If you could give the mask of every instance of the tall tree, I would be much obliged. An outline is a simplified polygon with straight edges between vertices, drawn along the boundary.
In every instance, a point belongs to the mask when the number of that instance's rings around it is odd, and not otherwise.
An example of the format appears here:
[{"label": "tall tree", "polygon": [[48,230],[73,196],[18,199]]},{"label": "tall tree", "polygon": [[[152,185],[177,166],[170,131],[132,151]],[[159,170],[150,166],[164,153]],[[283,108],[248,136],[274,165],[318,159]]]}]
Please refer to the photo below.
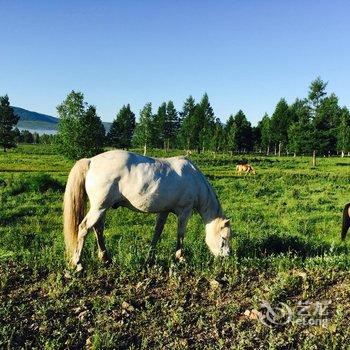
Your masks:
[{"label": "tall tree", "polygon": [[129,149],[131,146],[132,137],[134,132],[135,126],[135,114],[131,111],[130,104],[126,104],[119,111],[116,117],[112,123],[111,127],[107,136],[108,144],[116,148]]},{"label": "tall tree", "polygon": [[0,145],[3,149],[5,153],[7,149],[12,148],[16,146],[15,140],[16,134],[14,128],[17,124],[19,120],[18,116],[14,114],[13,108],[10,105],[9,97],[7,95],[0,97]]},{"label": "tall tree", "polygon": [[[209,101],[209,98],[206,92],[202,98],[196,110],[196,124],[200,131],[199,134],[199,146],[204,150],[210,148],[211,140],[213,135],[214,129],[214,114],[213,109]],[[197,149],[200,150],[200,148]]]},{"label": "tall tree", "polygon": [[230,145],[231,151],[235,151],[244,152],[252,150],[252,128],[250,123],[247,119],[243,111],[239,110],[237,114],[233,117],[231,116],[228,121],[227,128],[228,144]]},{"label": "tall tree", "polygon": [[272,140],[271,125],[271,120],[267,113],[266,112],[262,119],[258,124],[260,128],[261,132],[261,147],[266,150],[266,154],[269,155]]},{"label": "tall tree", "polygon": [[261,143],[261,128],[259,124],[257,126],[253,127],[252,128],[252,149],[256,151],[257,152],[262,152]]},{"label": "tall tree", "polygon": [[16,144],[22,142],[21,137],[21,133],[17,126],[16,126],[13,131],[14,137],[14,141]]},{"label": "tall tree", "polygon": [[140,112],[140,118],[139,122],[136,126],[133,139],[133,144],[136,146],[143,146],[145,155],[147,152],[147,147],[152,146],[153,141],[155,132],[154,127],[154,118],[152,114],[152,104],[148,102]]},{"label": "tall tree", "polygon": [[166,118],[164,128],[164,136],[166,148],[167,151],[170,147],[171,143],[174,147],[176,137],[179,129],[179,119],[178,114],[176,110],[172,101],[171,100],[167,102],[166,109]]},{"label": "tall tree", "polygon": [[190,149],[197,148],[199,133],[198,127],[195,122],[195,116],[196,106],[194,98],[191,96],[189,96],[184,103],[183,109],[180,113],[181,125],[179,133],[179,143],[183,148]]},{"label": "tall tree", "polygon": [[154,119],[153,122],[155,130],[157,131],[154,136],[154,146],[159,148],[163,148],[166,149],[166,139],[165,132],[167,116],[167,106],[166,102],[163,102],[159,107],[157,112],[158,113],[154,115]]},{"label": "tall tree", "polygon": [[213,136],[210,148],[216,152],[221,151],[225,146],[224,129],[222,124],[219,118],[216,118],[215,121],[214,127]]},{"label": "tall tree", "polygon": [[236,133],[237,133],[237,129],[233,115],[230,115],[230,116],[225,126],[225,127],[226,149],[230,151],[230,152],[234,152],[236,151],[238,147]]},{"label": "tall tree", "polygon": [[105,129],[102,123],[100,118],[97,114],[96,107],[90,104],[81,118],[79,128],[79,134],[81,135],[78,141],[78,145],[81,150],[81,155],[79,155],[79,158],[84,157],[91,157],[103,151],[103,149],[105,138]]},{"label": "tall tree", "polygon": [[340,117],[341,113],[341,109],[338,104],[338,97],[333,93],[328,96],[322,99],[315,111],[313,122],[315,132],[314,141],[314,149],[321,154],[327,155],[336,152],[337,138],[337,134]]},{"label": "tall tree", "polygon": [[313,81],[312,81],[309,87],[309,89],[308,98],[312,105],[313,105],[314,109],[318,108],[322,100],[327,93],[326,92],[326,88],[328,84],[328,82],[324,82],[320,77],[318,77]]},{"label": "tall tree", "polygon": [[290,112],[289,107],[285,99],[281,98],[277,104],[274,112],[271,118],[271,131],[272,141],[275,146],[275,153],[278,147],[279,150],[279,154],[283,147],[285,147],[288,143],[288,129],[291,123]]},{"label": "tall tree", "polygon": [[60,151],[69,158],[73,159],[77,159],[85,157],[90,157],[99,153],[103,150],[104,134],[104,127],[99,117],[97,116],[95,107],[87,104],[84,100],[84,95],[80,92],[71,91],[66,98],[57,108],[59,119],[57,141]]},{"label": "tall tree", "polygon": [[341,109],[338,104],[338,97],[333,93],[327,96],[326,88],[328,83],[323,81],[319,76],[310,84],[308,97],[312,113],[313,135],[313,149],[324,155],[336,152],[339,127],[341,120]]},{"label": "tall tree", "polygon": [[252,129],[251,124],[247,119],[243,111],[239,110],[240,111],[236,114],[234,118],[237,129],[237,140],[238,150],[241,151],[245,151],[243,152],[250,151],[252,148]]},{"label": "tall tree", "polygon": [[289,142],[288,146],[291,152],[295,154],[311,154],[313,148],[312,145],[312,128],[311,124],[304,119],[303,119],[295,123],[291,124],[288,130]]},{"label": "tall tree", "polygon": [[291,118],[292,122],[288,129],[288,146],[290,150],[296,154],[301,154],[305,153],[310,154],[313,149],[313,138],[314,138],[312,125],[311,122],[311,110],[309,105],[308,100],[296,99],[294,103],[290,107]]},{"label": "tall tree", "polygon": [[341,151],[343,157],[345,152],[350,152],[350,114],[349,110],[345,107],[343,107],[341,111],[340,121],[338,129],[337,140],[337,147],[339,151]]}]

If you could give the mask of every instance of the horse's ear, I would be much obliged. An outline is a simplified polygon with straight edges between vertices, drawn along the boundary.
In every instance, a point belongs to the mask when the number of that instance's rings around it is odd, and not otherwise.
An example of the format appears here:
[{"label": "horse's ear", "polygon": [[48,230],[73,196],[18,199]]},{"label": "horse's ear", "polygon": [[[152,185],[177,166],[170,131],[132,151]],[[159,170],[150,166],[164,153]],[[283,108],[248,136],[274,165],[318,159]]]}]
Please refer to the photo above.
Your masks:
[{"label": "horse's ear", "polygon": [[230,224],[230,219],[224,219],[223,222],[223,227],[228,227]]}]

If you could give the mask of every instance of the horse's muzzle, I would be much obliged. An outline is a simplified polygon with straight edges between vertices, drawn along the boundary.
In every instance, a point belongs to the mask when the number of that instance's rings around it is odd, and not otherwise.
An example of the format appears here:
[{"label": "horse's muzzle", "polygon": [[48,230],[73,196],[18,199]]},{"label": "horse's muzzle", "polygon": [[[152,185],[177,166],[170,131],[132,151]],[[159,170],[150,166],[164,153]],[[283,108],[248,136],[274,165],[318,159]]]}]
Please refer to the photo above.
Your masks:
[{"label": "horse's muzzle", "polygon": [[230,249],[225,247],[221,249],[219,255],[221,257],[228,257],[230,254]]}]

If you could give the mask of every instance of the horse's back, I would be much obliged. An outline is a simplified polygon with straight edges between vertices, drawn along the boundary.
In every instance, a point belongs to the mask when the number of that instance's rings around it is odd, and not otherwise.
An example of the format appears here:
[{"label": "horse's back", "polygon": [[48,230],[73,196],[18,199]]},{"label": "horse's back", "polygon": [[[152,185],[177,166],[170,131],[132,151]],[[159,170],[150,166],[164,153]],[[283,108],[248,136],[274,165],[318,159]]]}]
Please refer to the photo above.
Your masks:
[{"label": "horse's back", "polygon": [[187,160],[180,158],[169,158],[165,159],[154,159],[150,162],[146,161],[133,167],[130,173],[122,178],[119,183],[120,190],[124,197],[135,207],[140,210],[147,212],[174,211],[179,206],[184,207],[194,202],[197,193],[195,179],[195,170]]},{"label": "horse's back", "polygon": [[90,200],[93,196],[98,197],[99,202],[103,202],[103,198],[106,198],[105,202],[109,205],[113,205],[119,201],[126,201],[138,210],[155,212],[163,210],[171,210],[172,207],[178,204],[185,205],[189,201],[194,201],[196,194],[196,169],[189,160],[183,157],[176,157],[160,159],[143,156],[131,152],[120,150],[116,150],[106,152],[91,158],[90,168],[87,175],[87,181],[86,185]]},{"label": "horse's back", "polygon": [[112,150],[97,155],[91,158],[91,164],[90,168],[96,170],[101,170],[103,171],[111,169],[122,169],[126,167],[128,168],[132,165],[145,162],[150,162],[154,161],[153,158],[142,156],[135,153],[123,150]]}]

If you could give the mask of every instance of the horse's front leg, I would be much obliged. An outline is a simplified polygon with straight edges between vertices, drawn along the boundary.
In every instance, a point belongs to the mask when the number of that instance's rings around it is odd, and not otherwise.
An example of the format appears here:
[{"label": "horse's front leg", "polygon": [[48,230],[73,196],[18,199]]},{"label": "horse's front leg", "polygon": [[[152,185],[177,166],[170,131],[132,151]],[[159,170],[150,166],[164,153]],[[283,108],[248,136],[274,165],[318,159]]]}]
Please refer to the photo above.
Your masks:
[{"label": "horse's front leg", "polygon": [[176,248],[175,259],[180,262],[185,260],[183,252],[183,244],[186,227],[188,220],[191,214],[191,208],[185,208],[178,216],[177,239],[177,244]]},{"label": "horse's front leg", "polygon": [[151,245],[147,260],[151,263],[154,259],[155,255],[155,250],[157,243],[164,228],[167,219],[169,214],[168,212],[162,212],[157,215],[157,220],[153,237],[151,243]]}]

